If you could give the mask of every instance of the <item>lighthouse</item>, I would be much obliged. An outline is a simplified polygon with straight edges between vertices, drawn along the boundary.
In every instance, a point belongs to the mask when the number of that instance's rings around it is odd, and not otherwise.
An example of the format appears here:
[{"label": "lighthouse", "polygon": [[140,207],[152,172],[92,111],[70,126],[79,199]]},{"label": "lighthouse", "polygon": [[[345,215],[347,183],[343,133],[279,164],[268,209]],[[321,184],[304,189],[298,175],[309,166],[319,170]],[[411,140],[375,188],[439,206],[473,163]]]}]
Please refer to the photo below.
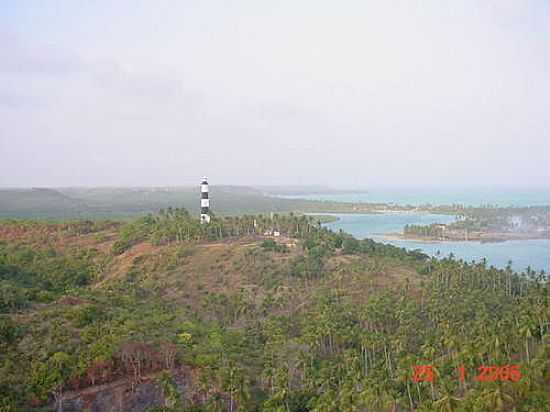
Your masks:
[{"label": "lighthouse", "polygon": [[207,179],[206,177],[203,177],[201,184],[201,201],[200,224],[206,224],[210,222],[209,205],[209,191]]}]

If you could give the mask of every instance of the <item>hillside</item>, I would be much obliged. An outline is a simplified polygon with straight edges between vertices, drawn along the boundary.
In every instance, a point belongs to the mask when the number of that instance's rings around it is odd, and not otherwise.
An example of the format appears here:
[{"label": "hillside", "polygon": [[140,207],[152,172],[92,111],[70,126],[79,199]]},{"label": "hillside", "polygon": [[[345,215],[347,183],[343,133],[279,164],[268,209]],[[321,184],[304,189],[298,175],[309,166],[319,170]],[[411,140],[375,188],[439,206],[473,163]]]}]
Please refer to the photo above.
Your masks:
[{"label": "hillside", "polygon": [[68,196],[56,190],[50,189],[0,189],[0,217],[51,217],[53,218],[78,217],[79,213],[85,213],[89,212],[89,208],[82,200]]},{"label": "hillside", "polygon": [[[123,411],[316,411],[495,410],[542,411],[550,402],[549,297],[545,274],[529,273],[525,276],[476,264],[467,264],[450,258],[436,261],[422,254],[322,230],[311,218],[290,216],[217,218],[208,227],[201,226],[182,208],[124,223],[110,222],[39,223],[27,220],[0,223],[0,411],[49,410],[62,407],[64,411],[108,411],[120,404]],[[509,373],[491,381],[475,380],[480,366],[518,365],[521,377]],[[412,378],[415,365],[432,365],[437,377],[433,382],[415,382]],[[463,364],[468,375],[462,383],[455,372]],[[274,226],[283,234],[278,237],[262,236]]]},{"label": "hillside", "polygon": [[[171,207],[183,207],[198,214],[198,193],[196,188],[184,187],[182,188],[77,188],[47,189],[0,189],[0,217],[9,218],[41,218],[64,219],[86,218],[90,219],[103,218],[124,218],[156,212],[160,209]],[[261,192],[247,187],[220,186],[211,188],[212,203],[217,214],[226,215],[266,212],[289,211],[300,208],[301,202],[264,196]]]},{"label": "hillside", "polygon": [[[0,218],[33,218],[63,220],[78,219],[125,219],[157,212],[161,209],[182,207],[194,214],[198,214],[198,187],[150,187],[148,188],[87,188],[35,189],[0,189]],[[263,190],[242,186],[210,186],[211,207],[215,214],[222,216],[268,213],[305,213],[312,212],[373,213],[390,210],[411,210],[415,207],[368,203],[353,203],[282,198],[265,194]],[[426,209],[437,213],[456,213],[452,206]],[[274,188],[275,192],[282,190]]]}]

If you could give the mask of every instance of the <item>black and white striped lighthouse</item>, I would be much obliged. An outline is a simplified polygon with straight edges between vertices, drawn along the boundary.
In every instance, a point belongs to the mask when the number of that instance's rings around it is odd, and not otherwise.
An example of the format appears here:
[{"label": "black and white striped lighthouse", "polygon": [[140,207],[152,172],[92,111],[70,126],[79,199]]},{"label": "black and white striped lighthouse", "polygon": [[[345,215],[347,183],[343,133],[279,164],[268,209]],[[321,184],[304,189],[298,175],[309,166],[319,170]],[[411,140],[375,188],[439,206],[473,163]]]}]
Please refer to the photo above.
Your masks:
[{"label": "black and white striped lighthouse", "polygon": [[206,177],[203,177],[201,184],[201,209],[200,220],[201,224],[205,224],[210,222],[209,205],[209,191],[207,179]]}]

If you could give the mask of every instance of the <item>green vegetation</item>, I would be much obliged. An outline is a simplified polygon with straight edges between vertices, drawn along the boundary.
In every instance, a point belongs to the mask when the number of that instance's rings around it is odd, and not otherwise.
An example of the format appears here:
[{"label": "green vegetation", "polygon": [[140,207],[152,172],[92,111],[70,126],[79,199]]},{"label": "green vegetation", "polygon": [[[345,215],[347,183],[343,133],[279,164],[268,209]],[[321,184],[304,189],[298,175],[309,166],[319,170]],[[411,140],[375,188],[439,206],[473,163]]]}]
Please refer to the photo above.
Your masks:
[{"label": "green vegetation", "polygon": [[[181,205],[195,215],[199,214],[198,187],[184,188],[93,188],[37,189],[0,189],[0,218],[34,218],[59,220],[74,219],[127,219],[156,212],[161,209],[166,209],[173,205]],[[369,203],[352,203],[284,198],[266,195],[261,191],[253,188],[211,185],[210,191],[213,208],[220,216],[266,213],[274,212],[279,213],[376,213],[386,210],[417,210],[412,206],[403,206]],[[420,209],[440,213],[455,213],[463,209],[456,206],[433,207],[429,205]]]},{"label": "green vegetation", "polygon": [[[150,214],[124,226],[120,232],[120,238],[113,244],[113,254],[120,254],[137,243],[147,240],[156,245],[206,240],[220,240],[233,237],[277,231],[291,234],[298,237],[302,237],[313,230],[313,218],[304,215],[296,216],[292,213],[288,215],[281,215],[275,214],[271,217],[260,215],[246,215],[238,217],[226,217],[218,218],[211,212],[211,222],[207,225],[203,225],[189,214],[186,209],[175,208],[177,209],[168,208],[167,210],[162,209],[157,217]],[[319,220],[316,224],[320,226]]]},{"label": "green vegetation", "polygon": [[494,208],[496,207],[487,207],[456,208],[457,221],[449,224],[410,225],[404,226],[404,235],[410,237],[416,237],[443,240],[496,240],[542,238],[550,238],[550,207]]},{"label": "green vegetation", "polygon": [[439,224],[432,224],[428,225],[405,225],[403,232],[405,236],[425,237],[439,239],[444,238],[446,230],[447,225]]},{"label": "green vegetation", "polygon": [[312,218],[322,224],[331,223],[338,221],[338,217],[337,217],[333,215],[311,215]]},{"label": "green vegetation", "polygon": [[[62,220],[69,219],[124,219],[154,213],[161,209],[166,209],[175,204],[181,205],[195,215],[199,214],[198,188],[187,187],[185,188],[103,188],[37,189],[0,189],[0,218],[34,218]],[[251,188],[213,185],[210,190],[213,207],[221,215],[237,215],[275,212],[279,213],[298,212],[323,212],[354,211],[354,205],[350,203],[324,202],[282,198],[264,195],[261,191]]]},{"label": "green vegetation", "polygon": [[[214,217],[211,225],[200,225],[183,209],[170,209],[123,224],[111,222],[78,222],[59,224],[13,221],[0,223],[0,411],[47,410],[71,401],[87,390],[87,400],[95,399],[92,390],[115,391],[115,382],[127,382],[129,394],[152,381],[163,395],[163,402],[149,405],[151,411],[398,411],[411,410],[480,411],[543,411],[550,402],[550,351],[549,347],[550,299],[546,274],[530,271],[520,274],[487,266],[485,262],[469,263],[452,258],[432,259],[424,254],[328,231],[311,217],[293,215]],[[521,365],[521,381],[478,382],[474,378],[480,365]],[[433,365],[436,378],[433,382],[413,382],[414,365]],[[463,365],[468,375],[462,383],[456,369]],[[265,231],[280,231],[280,237],[264,237]]]},{"label": "green vegetation", "polygon": [[288,253],[289,249],[286,245],[277,243],[275,240],[271,239],[265,239],[261,244],[261,246],[264,250],[269,251],[281,253]]}]

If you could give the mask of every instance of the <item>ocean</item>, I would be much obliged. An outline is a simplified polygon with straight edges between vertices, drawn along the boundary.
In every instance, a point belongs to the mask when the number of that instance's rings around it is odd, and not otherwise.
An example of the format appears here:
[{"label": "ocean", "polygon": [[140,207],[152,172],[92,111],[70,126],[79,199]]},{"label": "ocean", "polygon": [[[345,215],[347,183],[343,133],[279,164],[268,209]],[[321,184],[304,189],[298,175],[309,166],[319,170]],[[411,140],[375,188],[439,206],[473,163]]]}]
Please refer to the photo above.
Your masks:
[{"label": "ocean", "polygon": [[281,196],[288,198],[297,198],[315,200],[326,200],[344,202],[359,202],[388,203],[417,206],[426,204],[439,205],[462,204],[466,206],[495,205],[503,207],[510,206],[537,206],[550,205],[550,188],[523,189],[487,187],[476,187],[474,188],[408,188],[404,189],[394,188],[374,188],[363,193],[303,194],[303,195]]},{"label": "ocean", "polygon": [[484,243],[473,241],[432,242],[390,239],[383,236],[392,233],[401,233],[405,224],[418,224],[447,223],[454,220],[454,216],[422,213],[406,213],[358,214],[335,214],[340,220],[324,225],[335,231],[342,230],[360,239],[368,238],[406,248],[410,250],[419,249],[432,256],[436,256],[438,252],[442,256],[447,256],[451,253],[467,261],[487,259],[489,265],[504,268],[511,259],[513,269],[519,272],[523,271],[529,266],[536,271],[543,270],[550,273],[550,239],[544,239],[511,241],[492,243]]},{"label": "ocean", "polygon": [[[550,240],[546,239],[509,241],[496,243],[466,242],[433,242],[391,239],[383,236],[392,233],[401,233],[405,224],[415,224],[448,223],[454,220],[455,216],[408,212],[406,213],[359,214],[337,214],[338,221],[326,224],[326,226],[334,230],[342,230],[359,238],[370,238],[410,249],[419,249],[428,254],[434,256],[438,253],[443,256],[447,256],[451,253],[460,258],[470,261],[486,258],[490,266],[505,267],[510,259],[514,270],[522,272],[529,266],[535,270],[544,270],[550,273]],[[290,197],[317,200],[328,200],[346,202],[364,202],[387,203],[416,206],[426,204],[438,205],[449,204],[462,204],[466,206],[495,205],[502,206],[535,206],[550,205],[550,189],[526,189],[478,187],[459,189],[454,188],[438,189],[429,188],[385,189],[375,188],[366,193],[298,195]]]}]

